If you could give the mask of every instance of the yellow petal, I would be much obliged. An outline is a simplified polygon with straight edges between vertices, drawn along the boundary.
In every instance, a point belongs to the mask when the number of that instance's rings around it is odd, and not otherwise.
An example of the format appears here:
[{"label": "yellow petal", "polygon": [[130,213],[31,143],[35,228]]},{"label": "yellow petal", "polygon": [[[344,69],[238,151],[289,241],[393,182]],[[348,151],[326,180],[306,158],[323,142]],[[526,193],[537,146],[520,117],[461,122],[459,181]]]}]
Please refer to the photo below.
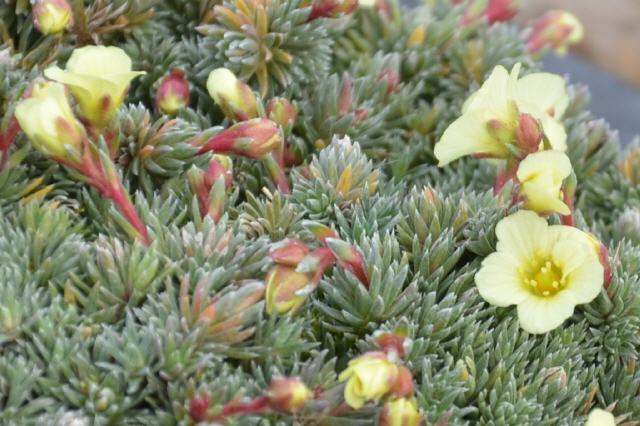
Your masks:
[{"label": "yellow petal", "polygon": [[495,252],[485,258],[480,269],[475,277],[476,286],[482,298],[492,305],[503,307],[521,303],[531,295],[524,286],[522,279],[519,274],[518,269],[520,265],[518,261],[507,253]]},{"label": "yellow petal", "polygon": [[527,332],[536,334],[548,332],[558,327],[573,314],[575,303],[573,297],[570,293],[561,291],[552,296],[544,297],[539,297],[533,295],[518,305],[517,309],[519,321],[522,328]]},{"label": "yellow petal", "polygon": [[519,105],[522,102],[533,105],[538,109],[550,115],[555,118],[561,118],[567,108],[569,101],[565,80],[561,76],[549,73],[535,73],[524,76],[518,81],[516,87],[516,100]]},{"label": "yellow petal", "polygon": [[486,124],[481,112],[470,112],[465,114],[456,120],[447,128],[434,148],[434,153],[439,162],[439,166],[443,166],[463,156],[477,153],[490,154],[499,158],[503,158],[507,156],[509,151],[489,134]]},{"label": "yellow petal", "polygon": [[73,73],[93,76],[103,78],[110,75],[124,74],[131,71],[132,65],[131,60],[123,49],[112,46],[88,46],[80,48],[74,49],[66,65],[66,70]]},{"label": "yellow petal", "polygon": [[595,409],[591,411],[585,424],[585,426],[615,426],[616,424],[613,414],[607,411],[600,409]]},{"label": "yellow petal", "polygon": [[576,304],[583,304],[588,303],[597,297],[603,287],[604,279],[604,269],[598,258],[593,253],[592,249],[581,242],[565,240],[559,242],[554,246],[553,255],[554,263],[561,267],[567,283],[566,287],[561,292],[567,292],[571,294]]},{"label": "yellow petal", "polygon": [[494,68],[490,75],[480,88],[480,89],[470,96],[465,102],[462,109],[463,114],[469,112],[479,111],[484,112],[489,111],[494,112],[503,110],[511,97],[509,91],[509,73],[503,66],[499,65]]},{"label": "yellow petal", "polygon": [[497,247],[498,251],[508,253],[515,257],[518,261],[525,262],[530,261],[536,252],[541,249],[548,250],[549,242],[547,237],[548,231],[547,222],[531,211],[521,210],[501,220],[496,227],[496,235],[498,239]]}]

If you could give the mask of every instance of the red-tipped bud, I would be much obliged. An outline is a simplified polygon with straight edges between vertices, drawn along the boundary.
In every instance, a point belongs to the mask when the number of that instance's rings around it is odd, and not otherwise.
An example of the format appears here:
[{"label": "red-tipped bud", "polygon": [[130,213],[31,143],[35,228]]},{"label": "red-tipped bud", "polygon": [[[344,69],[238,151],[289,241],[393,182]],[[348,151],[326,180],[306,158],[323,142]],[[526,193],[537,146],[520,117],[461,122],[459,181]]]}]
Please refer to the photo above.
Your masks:
[{"label": "red-tipped bud", "polygon": [[208,140],[206,144],[200,148],[199,155],[211,151],[222,154],[232,154],[246,157],[254,159],[263,159],[271,153],[279,149],[282,143],[282,138],[279,126],[274,122],[268,119],[256,118],[236,124]]},{"label": "red-tipped bud", "polygon": [[343,75],[341,89],[338,100],[338,111],[341,115],[345,115],[351,110],[352,102],[353,83],[350,77],[346,72]]},{"label": "red-tipped bud", "polygon": [[225,68],[219,68],[212,71],[209,75],[207,82],[207,88],[210,95],[228,118],[235,121],[242,121],[258,117],[256,96],[248,85],[238,79],[232,72]]},{"label": "red-tipped bud", "polygon": [[337,259],[340,265],[351,272],[368,288],[369,282],[363,257],[357,249],[352,245],[340,239],[332,238],[327,238],[326,242],[331,251]]},{"label": "red-tipped bud", "polygon": [[521,113],[519,117],[518,127],[516,133],[517,140],[522,152],[522,158],[529,154],[538,151],[543,135],[542,129],[540,123],[533,117],[529,114]]},{"label": "red-tipped bud", "polygon": [[295,268],[282,265],[276,265],[270,269],[265,278],[266,285],[265,302],[266,310],[268,314],[277,313],[282,314],[294,312],[301,307],[310,293],[314,290],[315,286],[311,281],[310,275],[306,273],[296,271]]},{"label": "red-tipped bud", "polygon": [[189,84],[183,71],[178,69],[174,69],[163,79],[157,91],[155,100],[157,108],[164,113],[170,115],[175,115],[181,109],[189,105],[190,97]]},{"label": "red-tipped bud", "polygon": [[233,164],[231,158],[225,155],[215,154],[210,163],[204,178],[205,184],[210,189],[218,179],[223,178],[225,189],[229,188],[233,181]]},{"label": "red-tipped bud", "polygon": [[485,11],[485,16],[490,24],[509,21],[519,13],[521,0],[489,0],[487,7]]},{"label": "red-tipped bud", "polygon": [[279,125],[285,127],[295,122],[297,116],[297,112],[294,106],[285,98],[276,97],[271,99],[266,106],[267,117]]},{"label": "red-tipped bud", "polygon": [[292,414],[300,411],[313,394],[300,378],[277,378],[273,379],[267,392],[267,396],[270,408],[283,413]]},{"label": "red-tipped bud", "polygon": [[355,11],[358,6],[358,0],[314,0],[308,20],[311,21],[320,18],[335,18],[343,14],[349,14]]},{"label": "red-tipped bud", "polygon": [[207,412],[208,412],[210,402],[210,397],[207,395],[199,395],[190,401],[189,408],[189,414],[195,422],[202,422],[206,420],[208,416]]},{"label": "red-tipped bud", "polygon": [[569,47],[581,41],[584,34],[584,30],[580,21],[572,14],[566,11],[554,10],[548,12],[537,21],[534,25],[533,30],[527,41],[527,47],[530,52],[534,53],[548,47],[554,49],[558,55],[565,55]]},{"label": "red-tipped bud", "polygon": [[398,356],[402,358],[406,355],[406,346],[410,345],[410,340],[404,336],[395,333],[387,332],[383,332],[375,335],[375,341],[378,347],[382,350],[387,353],[394,353]]},{"label": "red-tipped bud", "polygon": [[608,249],[604,244],[600,243],[599,250],[599,254],[598,252],[600,262],[603,266],[604,270],[604,288],[607,289],[611,283],[612,277],[612,270],[611,265],[609,261],[609,253]]},{"label": "red-tipped bud", "polygon": [[275,263],[286,266],[295,267],[308,255],[310,251],[304,243],[299,240],[294,239],[290,240],[285,240],[279,243],[270,251],[269,256]]},{"label": "red-tipped bud", "polygon": [[42,33],[46,35],[59,34],[68,26],[73,23],[73,12],[71,7],[67,0],[36,0],[33,4],[32,13],[35,27]]},{"label": "red-tipped bud", "polygon": [[398,372],[397,376],[394,384],[391,389],[391,394],[395,397],[400,398],[412,395],[414,391],[413,380],[412,374],[408,368],[404,366],[400,366]]}]

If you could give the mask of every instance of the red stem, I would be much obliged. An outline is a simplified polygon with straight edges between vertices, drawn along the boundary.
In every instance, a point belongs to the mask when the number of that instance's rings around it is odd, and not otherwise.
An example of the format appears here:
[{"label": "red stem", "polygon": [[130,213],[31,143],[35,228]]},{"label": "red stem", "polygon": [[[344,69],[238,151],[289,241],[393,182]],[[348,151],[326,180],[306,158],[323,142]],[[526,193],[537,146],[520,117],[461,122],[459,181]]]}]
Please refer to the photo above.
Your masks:
[{"label": "red stem", "polygon": [[123,186],[119,182],[115,185],[111,186],[111,198],[118,207],[123,215],[139,233],[145,246],[149,246],[150,240],[148,233],[144,224],[138,215],[128,195],[124,190]]},{"label": "red stem", "polygon": [[267,396],[262,396],[245,403],[236,402],[232,401],[224,406],[220,414],[214,421],[219,420],[217,421],[223,420],[227,417],[239,414],[250,414],[263,412],[269,408],[269,400]]}]

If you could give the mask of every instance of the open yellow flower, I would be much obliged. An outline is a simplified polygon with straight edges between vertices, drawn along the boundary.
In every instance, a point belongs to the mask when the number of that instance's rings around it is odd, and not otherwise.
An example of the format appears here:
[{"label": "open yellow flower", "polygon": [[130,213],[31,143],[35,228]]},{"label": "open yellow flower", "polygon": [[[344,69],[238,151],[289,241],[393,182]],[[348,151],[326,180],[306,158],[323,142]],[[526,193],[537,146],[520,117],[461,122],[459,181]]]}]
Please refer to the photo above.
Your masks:
[{"label": "open yellow flower", "polygon": [[562,183],[572,172],[571,163],[567,155],[562,152],[549,150],[530,154],[518,165],[517,177],[520,182],[520,192],[525,197],[524,208],[543,214],[555,212],[565,215],[571,214],[570,208],[562,201]]},{"label": "open yellow flower", "polygon": [[399,368],[396,364],[389,360],[386,354],[382,352],[371,352],[363,355],[350,361],[347,369],[342,372],[339,377],[340,381],[347,381],[344,393],[344,397],[348,405],[355,409],[359,409],[368,401],[378,401],[390,391],[396,382],[399,372]]},{"label": "open yellow flower", "polygon": [[531,333],[545,333],[559,326],[573,314],[575,305],[589,303],[599,294],[604,282],[604,269],[599,260],[598,245],[590,235],[573,227],[558,225],[549,226],[545,220],[531,211],[522,210],[501,220],[496,227],[497,251],[487,257],[475,277],[475,281],[480,294],[488,303],[502,307],[517,305],[518,318],[522,328]]},{"label": "open yellow flower", "polygon": [[448,127],[435,147],[434,152],[440,166],[466,155],[477,154],[504,159],[512,157],[521,151],[517,135],[521,114],[528,114],[540,123],[544,135],[553,149],[561,151],[566,150],[566,133],[563,125],[559,121],[568,104],[568,96],[564,80],[559,76],[548,73],[534,73],[518,79],[520,65],[516,64],[510,73],[502,66],[496,66],[481,88],[467,99],[462,108],[462,115]]},{"label": "open yellow flower", "polygon": [[613,414],[607,411],[600,409],[595,409],[591,411],[585,424],[585,426],[615,426],[616,424]]},{"label": "open yellow flower", "polygon": [[74,50],[66,65],[66,71],[54,66],[45,70],[46,77],[65,84],[69,87],[77,102],[82,116],[97,128],[102,128],[107,125],[123,102],[129,85],[132,79],[144,73],[140,71],[132,71],[131,60],[123,50],[117,47],[95,46],[88,46]]},{"label": "open yellow flower", "polygon": [[76,148],[80,146],[84,134],[84,130],[74,116],[65,93],[64,85],[57,83],[45,83],[34,86],[30,97],[20,102],[16,108],[15,115],[20,126],[36,149],[46,154],[65,159],[66,154],[65,145],[69,145]]}]

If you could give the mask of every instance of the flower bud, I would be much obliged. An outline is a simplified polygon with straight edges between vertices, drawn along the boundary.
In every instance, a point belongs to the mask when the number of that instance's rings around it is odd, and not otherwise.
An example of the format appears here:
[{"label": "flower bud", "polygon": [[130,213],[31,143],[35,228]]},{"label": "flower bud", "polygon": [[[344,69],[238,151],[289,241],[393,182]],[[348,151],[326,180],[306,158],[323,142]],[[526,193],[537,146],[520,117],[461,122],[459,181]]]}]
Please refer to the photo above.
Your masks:
[{"label": "flower bud", "polygon": [[615,426],[616,424],[615,418],[612,413],[601,409],[595,409],[591,411],[585,424],[585,426]]},{"label": "flower bud", "polygon": [[275,312],[281,314],[292,313],[302,306],[308,296],[316,286],[311,283],[310,277],[307,273],[297,272],[294,268],[281,265],[276,265],[270,269],[265,278],[266,286],[265,302],[266,306],[266,310],[269,315]]},{"label": "flower bud", "polygon": [[48,155],[62,159],[67,159],[68,155],[65,145],[79,151],[84,137],[84,130],[73,114],[66,95],[64,86],[58,83],[44,83],[35,86],[32,90],[31,97],[20,102],[16,108],[15,115],[20,126],[36,149]]},{"label": "flower bud", "polygon": [[557,383],[560,388],[564,389],[567,385],[567,376],[566,372],[563,367],[554,367],[543,370],[542,374],[544,378],[544,384],[550,384]]},{"label": "flower bud", "polygon": [[241,81],[229,70],[225,68],[219,68],[214,70],[209,74],[207,82],[207,88],[210,95],[226,116],[233,121],[242,121],[258,117],[256,96],[248,85]]},{"label": "flower bud", "polygon": [[46,69],[44,73],[47,78],[63,83],[69,87],[78,104],[81,115],[97,129],[102,129],[108,124],[122,104],[131,80],[145,72],[131,71],[132,65],[131,60],[123,50],[117,47],[97,46],[88,46],[74,49],[64,70],[54,67]]},{"label": "flower bud", "polygon": [[527,48],[532,53],[538,52],[544,48],[549,47],[555,50],[558,55],[563,55],[567,53],[569,46],[576,44],[582,40],[584,34],[584,30],[580,21],[572,14],[568,12],[559,10],[553,10],[548,12],[537,21],[534,25],[533,30],[527,41]]},{"label": "flower bud", "polygon": [[276,97],[271,99],[268,103],[266,109],[267,117],[279,125],[283,128],[294,123],[297,117],[297,112],[294,106],[285,98]]},{"label": "flower bud", "polygon": [[523,156],[526,156],[527,154],[537,152],[539,149],[543,134],[542,129],[538,121],[534,117],[529,114],[521,113],[519,117],[518,126],[516,130],[516,136],[519,147],[520,146]]},{"label": "flower bud", "polygon": [[394,384],[391,390],[391,394],[395,397],[400,398],[408,396],[413,394],[414,389],[413,384],[413,377],[411,372],[407,367],[401,366],[398,371],[398,375]]},{"label": "flower bud", "polygon": [[308,248],[302,241],[293,239],[291,240],[287,239],[277,244],[269,253],[269,257],[278,264],[286,266],[295,267],[300,263],[309,252]]},{"label": "flower bud", "polygon": [[363,258],[359,251],[352,245],[340,239],[334,238],[327,238],[326,242],[331,251],[337,259],[341,266],[353,273],[367,288],[369,284],[369,280],[367,274],[366,266]]},{"label": "flower bud", "polygon": [[320,18],[335,18],[343,14],[349,14],[355,11],[358,7],[358,0],[315,0],[312,5],[311,11],[308,20],[311,21]]},{"label": "flower bud", "polygon": [[267,397],[269,401],[269,406],[274,410],[288,414],[292,414],[300,411],[313,394],[300,378],[277,378],[272,380],[267,393]]},{"label": "flower bud", "polygon": [[279,149],[282,143],[282,138],[280,129],[277,124],[267,119],[257,118],[238,123],[209,139],[205,145],[201,147],[199,154],[211,151],[221,154],[233,154],[255,159],[263,159],[271,153]]},{"label": "flower bud", "polygon": [[210,189],[221,177],[224,181],[224,186],[227,190],[231,185],[233,181],[233,163],[231,158],[225,155],[215,154],[212,158],[204,178],[205,184]]},{"label": "flower bud", "polygon": [[484,14],[490,24],[509,21],[518,13],[520,6],[521,0],[489,0],[487,7]]},{"label": "flower bud", "polygon": [[72,9],[67,0],[36,0],[33,6],[32,11],[34,22],[34,26],[43,34],[48,35],[59,34],[71,23],[73,18]]},{"label": "flower bud", "polygon": [[395,353],[398,357],[402,358],[406,355],[407,347],[410,347],[412,341],[406,337],[402,335],[397,334],[397,332],[379,332],[373,336],[375,336],[375,342],[378,347],[382,350],[387,353]]},{"label": "flower bud", "polygon": [[156,107],[165,114],[174,115],[181,109],[189,105],[190,97],[189,88],[189,84],[183,71],[178,69],[173,69],[162,81],[156,93]]},{"label": "flower bud", "polygon": [[360,408],[368,401],[372,401],[376,402],[388,394],[396,383],[399,372],[399,368],[396,364],[389,360],[386,354],[382,352],[369,352],[350,361],[347,368],[339,375],[339,381],[347,381],[344,392],[344,397],[347,404],[352,408],[356,410]]},{"label": "flower bud", "polygon": [[414,398],[400,398],[386,403],[383,408],[380,415],[379,424],[381,426],[416,426],[420,425],[422,418],[418,410],[416,402]]},{"label": "flower bud", "polygon": [[189,408],[189,414],[195,422],[204,422],[207,418],[207,412],[209,408],[210,401],[210,397],[207,395],[199,395],[190,401]]}]

